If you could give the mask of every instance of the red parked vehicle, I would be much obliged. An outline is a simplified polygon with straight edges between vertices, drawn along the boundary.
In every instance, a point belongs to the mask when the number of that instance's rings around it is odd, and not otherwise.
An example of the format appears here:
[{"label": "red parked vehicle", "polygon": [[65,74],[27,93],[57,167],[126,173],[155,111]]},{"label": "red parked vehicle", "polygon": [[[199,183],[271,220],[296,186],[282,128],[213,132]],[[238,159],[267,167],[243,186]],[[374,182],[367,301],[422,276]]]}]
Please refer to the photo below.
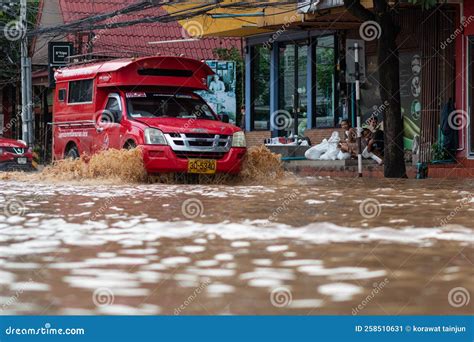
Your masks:
[{"label": "red parked vehicle", "polygon": [[30,171],[34,170],[33,163],[33,158],[31,150],[28,149],[27,145],[23,141],[8,139],[0,137],[0,171]]},{"label": "red parked vehicle", "polygon": [[144,57],[113,60],[68,67],[57,70],[55,74],[56,84],[53,113],[53,153],[56,160],[64,158],[76,158],[84,154],[90,155],[111,148],[117,149],[138,147],[142,148],[145,167],[149,173],[173,172],[194,173],[226,173],[235,174],[240,171],[242,160],[246,152],[245,136],[241,129],[228,123],[228,117],[221,120],[195,91],[200,90],[207,90],[207,77],[214,73],[205,63],[191,59],[178,57]]}]

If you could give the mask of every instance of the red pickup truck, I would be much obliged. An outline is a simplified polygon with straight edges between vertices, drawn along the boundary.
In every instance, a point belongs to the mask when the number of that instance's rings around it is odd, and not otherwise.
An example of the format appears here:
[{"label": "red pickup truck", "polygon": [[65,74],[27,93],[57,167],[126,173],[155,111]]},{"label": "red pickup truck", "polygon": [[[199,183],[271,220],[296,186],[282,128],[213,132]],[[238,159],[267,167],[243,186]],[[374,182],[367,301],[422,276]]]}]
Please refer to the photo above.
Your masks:
[{"label": "red pickup truck", "polygon": [[0,171],[29,171],[34,170],[33,163],[32,165],[33,158],[31,150],[29,150],[24,142],[17,140],[8,139],[0,137]]},{"label": "red pickup truck", "polygon": [[146,169],[150,173],[174,172],[211,174],[216,173],[224,173],[235,174],[240,172],[242,160],[246,152],[246,144],[244,132],[239,128],[228,123],[228,118],[220,119],[195,91],[207,89],[207,77],[214,73],[205,63],[188,58],[155,56],[149,57],[120,59],[65,67],[55,71],[56,85],[53,112],[53,153],[55,159],[76,158],[83,154],[91,155],[106,149],[141,148]]}]

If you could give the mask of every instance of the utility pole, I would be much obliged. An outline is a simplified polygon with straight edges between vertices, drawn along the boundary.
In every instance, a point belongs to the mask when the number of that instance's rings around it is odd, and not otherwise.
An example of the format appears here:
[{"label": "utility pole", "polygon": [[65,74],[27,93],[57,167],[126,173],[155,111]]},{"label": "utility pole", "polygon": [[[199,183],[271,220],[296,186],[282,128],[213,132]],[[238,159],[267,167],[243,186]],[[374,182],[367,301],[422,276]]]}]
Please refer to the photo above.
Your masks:
[{"label": "utility pole", "polygon": [[21,0],[20,7],[20,29],[22,30],[21,51],[21,79],[22,87],[21,85],[22,97],[22,110],[21,114],[22,120],[22,140],[26,142],[29,147],[33,147],[34,141],[33,117],[32,108],[33,110],[32,92],[32,82],[31,59],[28,55],[28,41],[26,33],[27,29],[27,0]]},{"label": "utility pole", "polygon": [[358,43],[354,43],[355,69],[355,74],[356,82],[355,80],[356,90],[356,104],[355,108],[356,112],[357,132],[358,159],[358,177],[363,177],[362,170],[362,133],[361,122],[360,99],[360,75],[359,52],[360,48]]}]

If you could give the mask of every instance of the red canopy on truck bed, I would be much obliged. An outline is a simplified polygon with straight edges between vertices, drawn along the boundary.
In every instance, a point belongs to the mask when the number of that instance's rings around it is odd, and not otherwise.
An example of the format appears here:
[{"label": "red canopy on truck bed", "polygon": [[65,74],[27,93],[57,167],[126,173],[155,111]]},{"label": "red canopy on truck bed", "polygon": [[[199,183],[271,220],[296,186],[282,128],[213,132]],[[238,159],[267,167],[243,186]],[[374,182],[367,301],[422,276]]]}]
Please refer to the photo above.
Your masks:
[{"label": "red canopy on truck bed", "polygon": [[55,72],[55,78],[57,83],[78,80],[97,78],[97,87],[149,86],[175,87],[202,90],[207,90],[207,77],[213,74],[213,71],[203,62],[192,59],[180,57],[172,57],[154,56],[152,57],[128,58],[64,67]]}]

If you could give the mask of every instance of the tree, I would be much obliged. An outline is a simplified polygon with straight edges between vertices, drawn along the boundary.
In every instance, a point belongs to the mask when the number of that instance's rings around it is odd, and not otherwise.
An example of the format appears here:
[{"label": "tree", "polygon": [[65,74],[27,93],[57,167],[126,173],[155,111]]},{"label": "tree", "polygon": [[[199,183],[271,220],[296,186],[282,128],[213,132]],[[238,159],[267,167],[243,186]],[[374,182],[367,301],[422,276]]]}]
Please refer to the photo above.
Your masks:
[{"label": "tree", "polygon": [[[20,1],[7,1],[0,5],[0,53],[2,57],[0,60],[0,84],[16,83],[20,78],[20,44],[21,38],[26,32],[22,31],[18,21],[20,9]],[[36,21],[36,15],[38,11],[38,6],[39,0],[28,1],[28,15],[27,19],[29,28],[33,26]]]},{"label": "tree", "polygon": [[[351,14],[365,22],[373,22],[380,34],[377,46],[377,51],[378,69],[380,77],[380,91],[382,103],[388,103],[385,113],[384,120],[385,147],[384,156],[384,175],[388,178],[406,178],[406,170],[404,158],[403,137],[403,119],[401,114],[400,95],[399,72],[399,53],[396,40],[400,32],[400,27],[396,22],[394,16],[398,8],[400,1],[396,1],[394,5],[390,6],[388,0],[373,0],[373,12],[362,5],[360,0],[344,0],[344,6]],[[436,4],[436,0],[410,0],[411,4],[421,5],[425,10]]]}]

